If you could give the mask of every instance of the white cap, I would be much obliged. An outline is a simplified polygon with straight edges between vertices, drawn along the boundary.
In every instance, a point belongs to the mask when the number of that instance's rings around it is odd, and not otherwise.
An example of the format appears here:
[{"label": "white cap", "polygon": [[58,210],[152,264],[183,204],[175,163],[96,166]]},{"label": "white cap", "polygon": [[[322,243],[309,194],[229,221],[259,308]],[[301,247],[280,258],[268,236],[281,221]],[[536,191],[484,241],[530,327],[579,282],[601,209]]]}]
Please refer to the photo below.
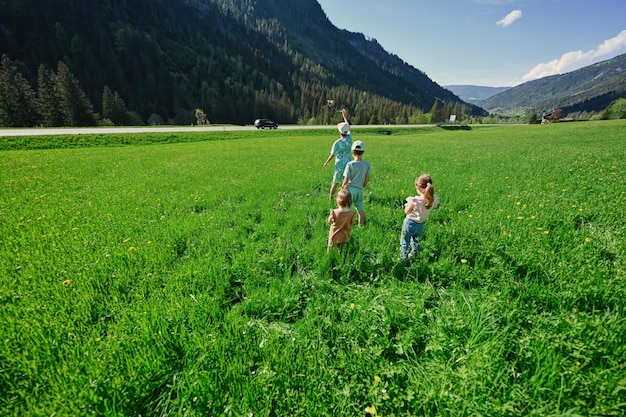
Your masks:
[{"label": "white cap", "polygon": [[337,126],[339,133],[345,135],[349,133],[350,129],[350,128],[349,124],[345,122],[342,122],[337,125]]},{"label": "white cap", "polygon": [[350,148],[354,151],[365,151],[364,143],[362,141],[358,140],[352,144],[352,148]]}]

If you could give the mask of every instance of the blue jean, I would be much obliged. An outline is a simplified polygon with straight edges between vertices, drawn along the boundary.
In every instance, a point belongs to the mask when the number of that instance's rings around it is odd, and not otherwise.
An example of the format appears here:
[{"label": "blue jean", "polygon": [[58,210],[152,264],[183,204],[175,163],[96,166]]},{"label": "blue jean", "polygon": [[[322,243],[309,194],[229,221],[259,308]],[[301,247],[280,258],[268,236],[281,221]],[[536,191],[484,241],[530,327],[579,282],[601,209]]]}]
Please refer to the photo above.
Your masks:
[{"label": "blue jean", "polygon": [[402,262],[406,263],[411,258],[415,257],[419,252],[421,248],[420,243],[421,238],[424,228],[424,223],[420,223],[413,221],[406,217],[405,218],[402,227],[400,242],[400,255]]}]

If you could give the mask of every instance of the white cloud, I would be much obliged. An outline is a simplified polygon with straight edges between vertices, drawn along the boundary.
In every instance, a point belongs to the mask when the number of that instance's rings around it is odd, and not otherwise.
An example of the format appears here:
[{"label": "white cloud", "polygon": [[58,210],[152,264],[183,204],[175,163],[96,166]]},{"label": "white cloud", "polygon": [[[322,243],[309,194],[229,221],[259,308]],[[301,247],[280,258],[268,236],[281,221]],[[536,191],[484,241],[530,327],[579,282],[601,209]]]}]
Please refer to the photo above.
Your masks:
[{"label": "white cloud", "polygon": [[592,64],[604,58],[608,58],[612,55],[617,54],[626,47],[626,30],[624,30],[616,36],[606,40],[596,48],[586,52],[580,51],[573,51],[565,53],[559,58],[546,63],[538,64],[522,77],[521,82],[525,82],[541,78],[548,76],[572,71]]},{"label": "white cloud", "polygon": [[495,23],[498,25],[503,26],[501,27],[506,27],[510,25],[522,17],[522,11],[517,9],[512,11],[503,18],[497,22]]}]

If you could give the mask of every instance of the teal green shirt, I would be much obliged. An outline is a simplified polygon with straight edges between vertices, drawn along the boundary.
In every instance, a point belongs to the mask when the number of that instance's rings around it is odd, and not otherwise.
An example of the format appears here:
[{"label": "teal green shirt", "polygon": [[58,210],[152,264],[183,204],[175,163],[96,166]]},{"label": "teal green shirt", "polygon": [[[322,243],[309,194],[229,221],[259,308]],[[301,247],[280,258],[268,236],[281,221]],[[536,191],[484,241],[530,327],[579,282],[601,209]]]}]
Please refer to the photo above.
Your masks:
[{"label": "teal green shirt", "polygon": [[341,138],[336,140],[333,144],[331,150],[331,154],[335,156],[335,170],[343,171],[346,165],[351,159],[351,154],[352,138],[351,133],[348,133],[345,138]]}]

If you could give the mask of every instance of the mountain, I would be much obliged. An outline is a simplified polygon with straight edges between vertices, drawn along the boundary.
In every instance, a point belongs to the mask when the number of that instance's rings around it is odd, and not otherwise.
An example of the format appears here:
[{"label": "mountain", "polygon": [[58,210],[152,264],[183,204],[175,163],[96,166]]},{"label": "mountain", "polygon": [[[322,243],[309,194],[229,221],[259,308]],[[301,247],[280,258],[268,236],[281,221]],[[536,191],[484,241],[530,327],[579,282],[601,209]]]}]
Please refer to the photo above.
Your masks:
[{"label": "mountain", "polygon": [[565,74],[550,76],[525,83],[475,103],[493,113],[508,113],[525,112],[534,108],[538,113],[549,112],[557,108],[562,108],[564,116],[576,112],[600,112],[616,99],[626,97],[626,53],[612,59],[597,63]]},{"label": "mountain", "polygon": [[194,123],[194,109],[202,109],[210,122],[244,124],[262,116],[284,123],[330,123],[335,121],[336,113],[326,105],[328,99],[349,109],[352,121],[356,123],[403,123],[413,120],[436,106],[447,112],[470,115],[485,115],[484,110],[461,99],[432,81],[422,72],[383,50],[377,42],[359,34],[338,29],[330,22],[316,0],[100,0],[96,3],[71,0],[0,0],[0,54],[7,56],[35,89],[42,68],[52,72],[63,62],[77,79],[97,111],[104,111],[103,96],[119,98],[133,115],[133,121],[161,120],[179,124]]},{"label": "mountain", "polygon": [[465,85],[445,85],[443,87],[449,90],[464,101],[476,104],[481,101],[500,93],[510,89],[510,87],[491,87],[487,86]]}]

